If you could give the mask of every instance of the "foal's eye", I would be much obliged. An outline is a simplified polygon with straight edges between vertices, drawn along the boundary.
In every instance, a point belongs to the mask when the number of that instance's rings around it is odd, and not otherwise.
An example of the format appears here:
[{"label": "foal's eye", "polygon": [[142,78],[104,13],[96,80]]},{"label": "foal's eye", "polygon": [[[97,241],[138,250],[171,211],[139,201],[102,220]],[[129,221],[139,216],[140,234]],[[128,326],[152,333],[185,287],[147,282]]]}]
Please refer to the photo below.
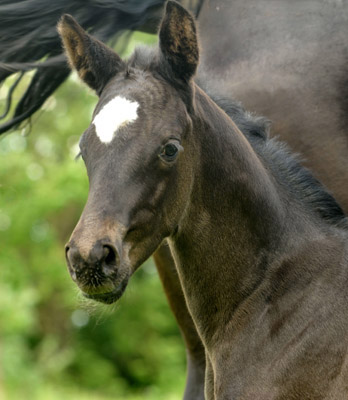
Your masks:
[{"label": "foal's eye", "polygon": [[168,142],[165,146],[163,146],[160,156],[164,161],[169,162],[174,161],[176,158],[179,152],[182,148],[179,143]]},{"label": "foal's eye", "polygon": [[164,148],[164,150],[163,152],[165,156],[170,158],[175,156],[177,154],[178,150],[177,146],[175,144],[169,143],[171,144],[167,144]]}]

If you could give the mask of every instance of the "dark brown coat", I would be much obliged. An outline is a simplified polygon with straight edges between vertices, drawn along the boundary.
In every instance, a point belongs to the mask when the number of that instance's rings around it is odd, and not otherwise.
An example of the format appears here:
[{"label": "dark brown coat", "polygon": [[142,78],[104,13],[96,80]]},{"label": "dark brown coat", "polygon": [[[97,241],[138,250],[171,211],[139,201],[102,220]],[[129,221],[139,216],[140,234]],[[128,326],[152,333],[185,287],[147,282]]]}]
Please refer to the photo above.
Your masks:
[{"label": "dark brown coat", "polygon": [[[122,96],[139,104],[139,115],[134,123],[120,128],[110,144],[100,143],[93,123],[83,136],[80,145],[90,179],[91,189],[87,205],[67,247],[67,260],[73,278],[88,297],[107,302],[115,301],[121,296],[132,273],[167,237],[174,256],[188,307],[205,349],[207,359],[205,389],[206,399],[346,399],[348,394],[346,382],[348,367],[346,361],[348,312],[346,291],[348,273],[346,220],[338,204],[308,172],[278,143],[268,138],[262,129],[242,133],[232,121],[191,79],[199,60],[195,25],[191,16],[175,2],[168,2],[161,28],[159,53],[139,51],[126,63],[83,32],[71,17],[62,18],[60,29],[70,60],[82,78],[101,95],[96,114],[115,96]],[[111,79],[102,70],[117,69]],[[84,63],[76,62],[76,51]]]}]

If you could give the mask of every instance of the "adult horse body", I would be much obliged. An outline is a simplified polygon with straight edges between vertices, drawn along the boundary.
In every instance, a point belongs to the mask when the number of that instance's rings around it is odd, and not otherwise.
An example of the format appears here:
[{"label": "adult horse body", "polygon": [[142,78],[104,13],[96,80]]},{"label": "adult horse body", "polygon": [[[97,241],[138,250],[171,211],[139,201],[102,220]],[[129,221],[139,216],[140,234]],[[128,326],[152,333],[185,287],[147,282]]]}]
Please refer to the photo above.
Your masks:
[{"label": "adult horse body", "polygon": [[[80,146],[90,180],[90,193],[85,209],[67,247],[67,261],[72,277],[88,297],[108,302],[116,301],[122,294],[132,273],[152,254],[165,238],[169,240],[189,309],[205,349],[207,357],[205,399],[347,399],[348,299],[346,293],[348,274],[347,223],[340,207],[318,182],[277,142],[266,137],[266,132],[247,114],[235,109],[240,124],[247,127],[245,137],[233,122],[192,80],[198,64],[198,49],[195,24],[189,13],[175,2],[168,2],[160,30],[160,48],[158,52],[139,50],[127,62],[85,33],[71,17],[65,15],[59,27],[70,61],[84,81],[100,95],[92,123],[81,139]],[[115,118],[115,104],[122,106],[122,118]]]},{"label": "adult horse body", "polygon": [[348,106],[347,102],[348,50],[347,42],[348,32],[348,2],[338,0],[301,1],[235,0],[235,1],[205,2],[199,17],[202,49],[202,60],[199,78],[208,82],[213,91],[220,96],[232,97],[241,101],[246,108],[270,119],[273,125],[273,131],[291,146],[297,152],[301,153],[314,174],[331,190],[346,212],[348,211],[348,194],[346,182],[348,181],[348,131],[347,124]]}]

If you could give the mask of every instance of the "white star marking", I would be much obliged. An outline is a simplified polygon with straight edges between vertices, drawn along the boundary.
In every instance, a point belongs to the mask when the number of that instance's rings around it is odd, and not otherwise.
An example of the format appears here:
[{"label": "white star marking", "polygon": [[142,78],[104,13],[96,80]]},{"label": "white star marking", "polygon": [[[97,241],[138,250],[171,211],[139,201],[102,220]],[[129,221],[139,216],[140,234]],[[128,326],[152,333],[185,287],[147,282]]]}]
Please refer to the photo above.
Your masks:
[{"label": "white star marking", "polygon": [[95,117],[93,121],[97,135],[101,142],[107,144],[111,142],[115,134],[119,128],[127,125],[135,121],[138,118],[137,111],[139,105],[136,101],[131,101],[121,96],[117,96],[105,105],[103,107]]}]

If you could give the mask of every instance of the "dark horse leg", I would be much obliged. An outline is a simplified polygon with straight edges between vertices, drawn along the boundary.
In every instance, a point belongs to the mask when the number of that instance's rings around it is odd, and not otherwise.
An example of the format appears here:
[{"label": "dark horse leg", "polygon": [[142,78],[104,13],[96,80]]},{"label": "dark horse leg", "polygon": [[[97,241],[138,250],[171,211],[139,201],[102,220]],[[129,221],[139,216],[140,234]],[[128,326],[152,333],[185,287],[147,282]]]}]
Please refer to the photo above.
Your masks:
[{"label": "dark horse leg", "polygon": [[165,242],[157,251],[154,255],[155,262],[167,299],[177,321],[186,345],[187,361],[187,382],[184,396],[184,400],[204,400],[204,394],[205,358],[205,351],[190,314],[188,310],[173,258],[168,246]]},{"label": "dark horse leg", "polygon": [[213,400],[214,398],[214,373],[211,361],[210,360],[208,354],[206,354],[206,362],[205,381],[205,400]]}]

